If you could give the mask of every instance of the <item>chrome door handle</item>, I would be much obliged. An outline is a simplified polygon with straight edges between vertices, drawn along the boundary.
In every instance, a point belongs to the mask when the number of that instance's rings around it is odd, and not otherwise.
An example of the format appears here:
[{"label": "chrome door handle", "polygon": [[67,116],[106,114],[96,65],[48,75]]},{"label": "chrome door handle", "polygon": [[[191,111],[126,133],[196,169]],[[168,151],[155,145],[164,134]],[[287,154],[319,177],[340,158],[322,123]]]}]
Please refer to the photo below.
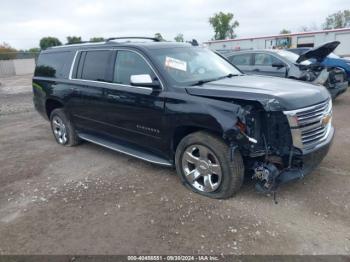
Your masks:
[{"label": "chrome door handle", "polygon": [[110,94],[106,95],[110,98],[115,99],[119,99],[122,98],[118,95]]}]

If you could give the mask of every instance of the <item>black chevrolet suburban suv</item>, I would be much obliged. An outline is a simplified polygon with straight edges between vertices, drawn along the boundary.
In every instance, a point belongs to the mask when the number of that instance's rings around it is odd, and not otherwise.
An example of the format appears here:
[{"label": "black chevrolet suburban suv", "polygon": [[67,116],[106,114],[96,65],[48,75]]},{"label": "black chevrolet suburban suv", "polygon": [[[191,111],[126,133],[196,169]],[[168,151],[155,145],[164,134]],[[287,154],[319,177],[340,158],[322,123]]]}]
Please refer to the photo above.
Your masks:
[{"label": "black chevrolet suburban suv", "polygon": [[38,112],[51,122],[52,131],[58,143],[65,146],[73,146],[84,140],[157,164],[176,168],[182,183],[197,193],[214,198],[228,198],[239,190],[245,176],[255,179],[257,189],[264,192],[273,192],[279,184],[298,179],[310,173],[322,160],[327,153],[334,135],[332,123],[332,102],[329,94],[324,87],[292,80],[262,76],[245,75],[221,56],[206,48],[185,43],[160,42],[156,39],[113,38],[101,43],[87,43],[50,48],[41,52],[38,59],[33,80],[34,104]]}]

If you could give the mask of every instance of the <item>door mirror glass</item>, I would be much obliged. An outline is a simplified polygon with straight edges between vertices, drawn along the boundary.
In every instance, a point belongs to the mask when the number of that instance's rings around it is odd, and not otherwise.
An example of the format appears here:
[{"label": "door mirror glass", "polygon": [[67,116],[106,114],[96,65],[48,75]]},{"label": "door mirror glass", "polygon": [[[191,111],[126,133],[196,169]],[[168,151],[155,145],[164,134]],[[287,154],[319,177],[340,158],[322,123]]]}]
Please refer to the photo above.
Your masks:
[{"label": "door mirror glass", "polygon": [[156,79],[154,82],[149,74],[140,74],[138,75],[131,75],[130,77],[130,81],[131,85],[136,86],[150,87],[154,88],[158,88],[160,87],[160,83]]}]

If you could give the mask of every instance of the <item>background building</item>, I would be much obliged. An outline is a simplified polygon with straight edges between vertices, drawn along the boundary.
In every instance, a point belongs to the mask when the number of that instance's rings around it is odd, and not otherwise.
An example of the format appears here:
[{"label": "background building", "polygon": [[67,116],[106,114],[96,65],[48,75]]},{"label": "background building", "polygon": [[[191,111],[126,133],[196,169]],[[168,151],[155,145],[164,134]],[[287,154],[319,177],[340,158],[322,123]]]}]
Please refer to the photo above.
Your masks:
[{"label": "background building", "polygon": [[340,56],[350,56],[350,28],[341,28],[343,29],[321,30],[323,31],[305,32],[278,35],[246,38],[241,38],[222,40],[211,41],[204,43],[214,50],[229,51],[247,50],[260,49],[283,48],[308,47],[315,47],[329,41],[340,41],[340,44],[335,51],[336,54]]}]

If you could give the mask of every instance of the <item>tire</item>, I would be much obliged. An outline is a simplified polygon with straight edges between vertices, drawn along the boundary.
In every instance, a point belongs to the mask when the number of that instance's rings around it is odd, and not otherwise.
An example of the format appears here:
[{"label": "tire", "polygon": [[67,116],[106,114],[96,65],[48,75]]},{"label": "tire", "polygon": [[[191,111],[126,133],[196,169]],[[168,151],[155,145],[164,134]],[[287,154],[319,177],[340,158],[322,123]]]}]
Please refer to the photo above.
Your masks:
[{"label": "tire", "polygon": [[50,119],[51,127],[54,136],[57,143],[64,146],[74,146],[80,143],[80,140],[75,131],[74,127],[62,108],[57,108],[52,111],[50,115]]},{"label": "tire", "polygon": [[175,157],[175,162],[177,173],[184,185],[193,191],[200,194],[211,198],[224,199],[232,196],[240,190],[244,179],[244,166],[242,157],[239,151],[235,149],[232,161],[230,155],[230,148],[223,140],[218,137],[206,132],[200,131],[191,134],[183,138],[177,147]]}]

